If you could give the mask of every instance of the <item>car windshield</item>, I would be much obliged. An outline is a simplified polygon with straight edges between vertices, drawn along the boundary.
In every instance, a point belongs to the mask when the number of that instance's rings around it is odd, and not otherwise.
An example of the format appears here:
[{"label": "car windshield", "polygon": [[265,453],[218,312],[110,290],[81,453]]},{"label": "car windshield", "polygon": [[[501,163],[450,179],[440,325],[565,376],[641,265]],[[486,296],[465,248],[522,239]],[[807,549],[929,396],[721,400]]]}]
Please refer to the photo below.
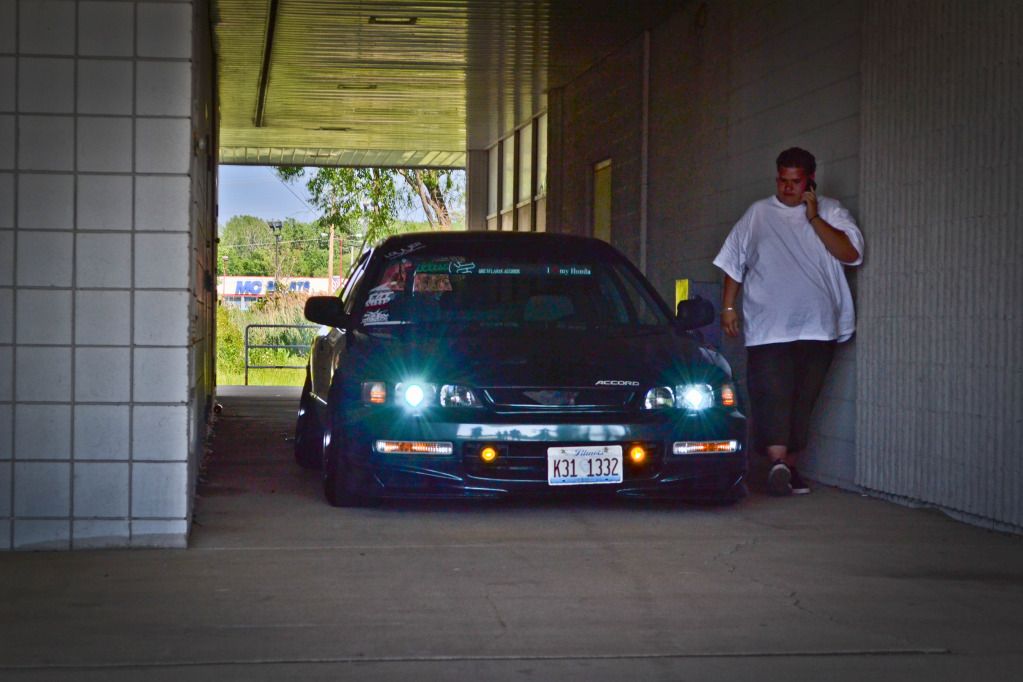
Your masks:
[{"label": "car windshield", "polygon": [[405,255],[385,262],[366,291],[360,317],[363,326],[373,332],[392,332],[401,327],[431,328],[454,333],[480,329],[557,329],[582,331],[599,329],[612,333],[647,333],[665,328],[669,321],[664,311],[631,269],[622,263],[582,258],[550,260],[495,256],[441,255],[425,252]]}]

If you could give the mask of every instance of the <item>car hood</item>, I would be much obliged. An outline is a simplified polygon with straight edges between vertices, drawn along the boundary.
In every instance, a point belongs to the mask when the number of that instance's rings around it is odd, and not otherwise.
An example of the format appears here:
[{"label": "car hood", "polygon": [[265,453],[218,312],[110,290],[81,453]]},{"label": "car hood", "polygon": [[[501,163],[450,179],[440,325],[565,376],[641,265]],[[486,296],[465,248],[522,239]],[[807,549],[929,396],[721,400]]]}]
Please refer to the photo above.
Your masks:
[{"label": "car hood", "polygon": [[473,386],[555,386],[636,388],[657,384],[709,378],[708,374],[720,375],[723,368],[714,353],[689,337],[667,332],[619,336],[603,336],[590,332],[434,337],[411,335],[397,338],[383,338],[360,335],[351,359],[363,365],[362,377],[395,382],[413,379],[438,383],[458,383]]}]

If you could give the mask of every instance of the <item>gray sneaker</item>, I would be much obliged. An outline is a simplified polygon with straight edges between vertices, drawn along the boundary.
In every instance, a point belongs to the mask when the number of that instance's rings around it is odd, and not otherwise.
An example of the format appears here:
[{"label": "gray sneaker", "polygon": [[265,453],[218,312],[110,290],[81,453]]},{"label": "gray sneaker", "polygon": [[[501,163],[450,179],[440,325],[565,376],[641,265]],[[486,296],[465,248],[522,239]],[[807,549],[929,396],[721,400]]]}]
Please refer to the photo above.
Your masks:
[{"label": "gray sneaker", "polygon": [[769,470],[767,482],[768,491],[771,495],[778,496],[786,496],[792,494],[793,490],[790,482],[792,477],[792,473],[788,466],[779,461],[773,464]]},{"label": "gray sneaker", "polygon": [[801,477],[795,467],[790,467],[790,485],[792,494],[797,495],[803,495],[811,493],[811,489]]}]

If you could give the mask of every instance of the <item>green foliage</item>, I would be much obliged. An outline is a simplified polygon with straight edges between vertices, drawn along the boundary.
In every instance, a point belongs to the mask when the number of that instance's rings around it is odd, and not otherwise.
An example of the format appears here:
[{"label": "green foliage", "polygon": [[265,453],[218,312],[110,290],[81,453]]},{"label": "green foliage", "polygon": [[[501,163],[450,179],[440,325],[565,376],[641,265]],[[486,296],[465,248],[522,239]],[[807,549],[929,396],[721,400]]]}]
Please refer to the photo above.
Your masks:
[{"label": "green foliage", "polygon": [[[292,325],[296,324],[311,325],[303,316],[306,295],[288,293],[268,297],[248,310],[243,310],[219,306],[217,312],[217,369],[218,383],[223,385],[244,383],[245,354],[244,339],[246,326],[253,324]],[[299,329],[291,327],[257,328],[249,329],[249,365],[286,365],[304,368],[308,351],[315,329]],[[260,370],[249,369],[249,384],[300,385],[305,375],[301,369]],[[251,348],[257,345],[294,346],[291,348]]]}]

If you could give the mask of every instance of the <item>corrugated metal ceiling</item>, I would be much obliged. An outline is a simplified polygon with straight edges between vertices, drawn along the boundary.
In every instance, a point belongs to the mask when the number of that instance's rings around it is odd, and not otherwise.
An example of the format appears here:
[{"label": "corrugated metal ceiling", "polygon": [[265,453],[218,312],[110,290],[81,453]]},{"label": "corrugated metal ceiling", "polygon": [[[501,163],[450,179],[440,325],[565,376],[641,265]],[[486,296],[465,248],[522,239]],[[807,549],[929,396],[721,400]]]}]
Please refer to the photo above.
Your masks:
[{"label": "corrugated metal ceiling", "polygon": [[[465,165],[465,149],[482,149],[546,106],[546,88],[571,72],[577,72],[615,46],[608,36],[626,36],[676,1],[636,0],[624,7],[613,0],[433,0],[413,2],[370,0],[213,0],[212,13],[220,107],[220,161],[232,164],[261,164],[460,167]],[[559,51],[561,63],[551,66],[551,26],[569,27]]]}]

